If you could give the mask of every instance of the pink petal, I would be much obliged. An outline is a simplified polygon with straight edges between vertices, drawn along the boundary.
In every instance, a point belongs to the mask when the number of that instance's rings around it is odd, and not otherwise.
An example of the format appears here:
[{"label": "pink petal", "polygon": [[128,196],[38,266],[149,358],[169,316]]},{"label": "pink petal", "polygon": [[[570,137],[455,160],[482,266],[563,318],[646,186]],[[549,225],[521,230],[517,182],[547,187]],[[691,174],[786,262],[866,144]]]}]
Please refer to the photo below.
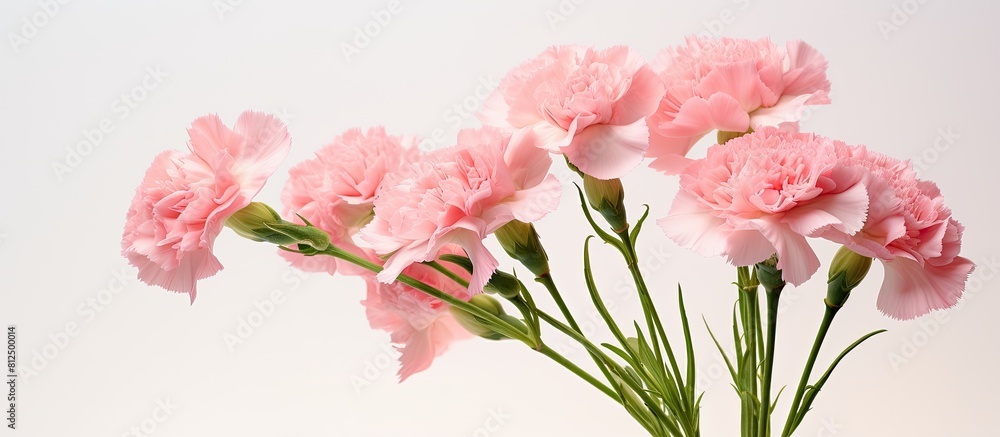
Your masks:
[{"label": "pink petal", "polygon": [[830,83],[826,76],[827,61],[819,51],[802,41],[789,41],[786,45],[789,64],[788,72],[785,74],[783,95],[811,94],[821,92],[825,100],[813,102],[813,104],[830,103],[826,95],[830,90]]},{"label": "pink petal", "polygon": [[401,353],[399,360],[401,365],[398,374],[400,382],[402,382],[415,373],[425,370],[430,367],[434,358],[438,355],[432,338],[432,334],[428,328],[424,330],[414,330],[404,345],[397,348]]},{"label": "pink petal", "polygon": [[470,295],[482,293],[484,287],[498,267],[499,263],[484,245],[480,237],[471,232],[456,232],[451,242],[460,246],[464,249],[470,260],[473,266],[473,271],[469,283],[468,291]]},{"label": "pink petal", "polygon": [[377,280],[384,283],[390,283],[394,282],[406,267],[416,262],[428,261],[434,258],[430,254],[435,252],[428,250],[426,244],[420,244],[414,243],[409,246],[401,248],[393,253],[385,262],[383,266],[383,270],[376,275]]},{"label": "pink petal", "polygon": [[476,113],[476,117],[482,122],[489,125],[506,128],[514,128],[507,120],[508,115],[510,112],[510,107],[506,101],[503,93],[498,90],[490,95],[483,103],[481,110]]},{"label": "pink petal", "polygon": [[220,152],[227,151],[231,155],[236,155],[242,152],[244,140],[225,125],[217,115],[213,114],[200,117],[193,121],[191,126],[188,130],[189,136],[189,148],[193,154],[210,167],[218,159]]},{"label": "pink petal", "polygon": [[644,118],[632,124],[624,126],[604,125],[594,125],[587,128],[576,135],[571,144],[561,149],[568,159],[572,163],[585,173],[599,179],[609,179],[622,177],[641,162],[648,145],[649,133]]},{"label": "pink petal", "polygon": [[239,162],[239,168],[249,173],[251,183],[257,187],[254,194],[258,191],[268,177],[278,168],[290,151],[291,139],[285,124],[275,116],[254,111],[245,111],[240,116],[235,124],[234,131],[245,139],[245,147],[237,158]]},{"label": "pink petal", "polygon": [[777,266],[782,272],[782,277],[786,282],[799,286],[811,277],[820,267],[820,261],[803,235],[797,233],[786,226],[778,223],[770,223],[763,220],[755,220],[759,227],[761,234],[773,244],[779,261]]},{"label": "pink petal", "polygon": [[933,310],[949,308],[955,305],[962,296],[968,276],[976,266],[964,257],[956,257],[951,264],[940,266],[934,266],[927,264],[923,267],[915,261],[907,257],[899,256],[890,262],[884,262],[885,276],[877,301],[877,307],[888,316],[898,319],[911,319],[928,313]]},{"label": "pink petal", "polygon": [[[650,131],[654,133],[650,135],[649,156],[656,158],[649,166],[671,175],[679,173],[691,161],[684,158],[699,139],[708,133],[716,129],[724,131],[743,132],[749,128],[750,122],[749,116],[740,103],[729,95],[718,93],[708,99],[692,98],[685,101],[674,119],[668,122],[662,122],[657,126],[650,126]],[[652,116],[651,121],[657,118]]]},{"label": "pink petal", "polygon": [[722,230],[727,227],[726,221],[713,215],[711,210],[704,208],[696,197],[686,191],[682,191],[677,194],[667,216],[658,220],[657,224],[665,231],[666,235],[679,245],[705,256],[715,256],[726,252],[728,232]]},{"label": "pink petal", "polygon": [[570,144],[573,140],[576,133],[576,119],[571,123],[570,130],[564,130],[561,128],[543,121],[535,124],[529,128],[534,139],[534,143],[538,147],[551,152],[559,152],[560,149]]},{"label": "pink petal", "polygon": [[[536,222],[557,208],[561,197],[562,190],[561,183],[554,175],[549,175],[543,181],[530,189],[520,190],[506,199],[502,205],[507,208],[512,216],[521,222]],[[493,232],[495,229],[488,229],[487,232]]]},{"label": "pink petal", "polygon": [[[693,147],[697,140],[685,137],[667,137],[660,134],[654,127],[649,130],[650,148],[647,152],[649,156],[654,158],[648,167],[662,172],[668,175],[676,175],[682,173],[686,167],[693,163],[695,160],[678,153],[660,153],[659,150],[673,150],[681,151],[685,154]],[[700,138],[705,134],[701,134],[696,138]],[[654,153],[654,149],[659,151]]]},{"label": "pink petal", "polygon": [[[675,118],[667,123],[661,123],[658,127],[662,134],[670,137],[697,136],[691,143],[692,145],[703,135],[716,129],[725,131],[738,132],[746,131],[749,127],[749,116],[738,100],[727,94],[717,93],[707,99],[697,98],[691,98],[684,102]],[[686,154],[686,150],[681,154]]]},{"label": "pink petal", "polygon": [[796,123],[801,120],[804,112],[805,106],[814,102],[822,97],[821,92],[812,94],[790,95],[783,95],[774,106],[760,108],[754,111],[750,115],[750,126],[756,130],[763,126],[780,126],[786,123]]},{"label": "pink petal", "polygon": [[146,284],[159,286],[172,291],[189,294],[192,304],[197,296],[197,281],[214,275],[224,267],[209,249],[201,249],[187,253],[179,260],[179,264],[174,269],[166,270],[152,262],[134,262],[139,260],[133,258],[142,256],[137,254],[129,254],[129,261],[138,268],[138,278]]},{"label": "pink petal", "polygon": [[749,266],[766,260],[776,252],[774,245],[762,235],[759,231],[753,230],[737,230],[730,233],[726,240],[726,246],[724,253],[732,264],[738,266]]},{"label": "pink petal", "polygon": [[863,184],[858,183],[841,193],[822,196],[819,200],[804,205],[800,205],[786,213],[782,220],[793,231],[802,235],[814,236],[826,228],[832,228],[850,235],[854,234],[864,226],[868,208],[869,198],[866,190]]},{"label": "pink petal", "polygon": [[743,112],[750,112],[762,106],[761,89],[767,90],[766,86],[761,82],[755,62],[749,60],[733,63],[718,65],[701,80],[695,88],[698,95],[703,96],[712,96],[716,94],[724,94],[733,98],[740,103]]},{"label": "pink petal", "polygon": [[399,358],[401,366],[398,372],[401,383],[414,374],[429,368],[435,358],[446,352],[450,344],[454,341],[469,335],[454,319],[450,314],[445,314],[425,329],[413,333],[399,350],[401,354]]},{"label": "pink petal", "polygon": [[507,148],[504,152],[504,160],[511,172],[511,178],[518,189],[535,185],[541,182],[547,174],[552,163],[551,155],[544,149],[536,146],[539,142],[533,130],[523,129],[515,132],[511,138]]},{"label": "pink petal", "polygon": [[657,108],[665,90],[662,82],[650,67],[644,65],[635,73],[629,88],[623,97],[614,103],[613,114],[609,123],[615,125],[629,125],[653,113]]}]

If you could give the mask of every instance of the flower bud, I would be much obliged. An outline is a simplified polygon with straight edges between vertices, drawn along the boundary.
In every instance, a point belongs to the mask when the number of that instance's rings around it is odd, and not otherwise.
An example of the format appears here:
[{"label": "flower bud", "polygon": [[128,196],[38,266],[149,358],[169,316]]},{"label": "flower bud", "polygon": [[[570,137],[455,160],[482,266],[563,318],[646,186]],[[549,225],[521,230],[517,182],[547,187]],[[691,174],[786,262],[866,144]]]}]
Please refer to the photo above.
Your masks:
[{"label": "flower bud", "polygon": [[300,250],[311,252],[325,250],[329,245],[329,237],[327,233],[309,224],[304,226],[285,221],[268,205],[258,202],[251,202],[249,205],[238,211],[226,221],[225,225],[233,230],[242,237],[259,242],[268,242],[282,246],[297,244]]},{"label": "flower bud", "polygon": [[601,213],[611,226],[615,232],[620,232],[628,227],[628,225],[624,203],[624,190],[620,179],[601,180],[588,175],[584,175],[584,188],[588,201],[593,209]]},{"label": "flower bud", "polygon": [[781,291],[787,283],[782,278],[782,271],[777,268],[778,259],[776,255],[772,255],[770,258],[755,265],[756,276],[760,284],[768,291]]},{"label": "flower bud", "polygon": [[[489,323],[462,309],[451,305],[450,310],[458,323],[469,332],[480,337],[492,340],[500,340],[508,337],[493,330]],[[479,294],[471,298],[469,303],[491,314],[502,318],[506,321],[511,322],[512,317],[508,316],[502,307],[499,301],[494,298],[484,294]],[[517,320],[518,324],[522,325],[519,320]]]},{"label": "flower bud", "polygon": [[530,271],[537,276],[541,276],[549,272],[548,257],[532,224],[514,220],[497,229],[495,233],[502,247],[511,257],[520,262]]},{"label": "flower bud", "polygon": [[506,299],[512,299],[520,295],[521,289],[520,283],[516,277],[508,273],[496,270],[484,288],[484,291],[488,293],[494,293]]},{"label": "flower bud", "polygon": [[233,230],[242,237],[255,241],[269,241],[268,236],[274,232],[267,228],[267,224],[274,224],[282,222],[281,217],[272,208],[265,204],[260,202],[251,202],[250,204],[236,212],[226,221],[225,225]]},{"label": "flower bud", "polygon": [[828,305],[839,308],[844,305],[851,291],[859,285],[869,272],[872,262],[872,258],[858,254],[843,245],[834,256],[829,272],[827,301]]}]

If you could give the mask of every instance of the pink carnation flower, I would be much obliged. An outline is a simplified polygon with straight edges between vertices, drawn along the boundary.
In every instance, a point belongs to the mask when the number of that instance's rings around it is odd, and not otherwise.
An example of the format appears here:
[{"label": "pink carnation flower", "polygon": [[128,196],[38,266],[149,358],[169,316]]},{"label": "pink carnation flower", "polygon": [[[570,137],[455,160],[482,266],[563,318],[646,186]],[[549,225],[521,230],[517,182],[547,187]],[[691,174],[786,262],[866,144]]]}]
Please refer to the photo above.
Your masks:
[{"label": "pink carnation flower", "polygon": [[436,152],[427,161],[415,163],[408,168],[410,175],[391,175],[374,203],[375,217],[361,232],[361,236],[379,255],[390,255],[377,279],[391,283],[408,265],[433,259],[441,247],[449,243],[461,246],[472,261],[474,270],[469,287],[470,294],[479,293],[499,264],[484,246],[482,240],[503,225],[515,219],[525,222],[537,221],[557,207],[560,194],[560,185],[554,176],[546,174],[552,162],[545,151],[536,147],[527,132],[514,133],[513,137],[494,128],[483,128],[479,130],[466,129],[459,133],[457,146]]},{"label": "pink carnation flower", "polygon": [[[416,373],[427,369],[435,358],[446,351],[451,342],[470,337],[469,333],[457,322],[449,310],[450,305],[425,293],[398,282],[388,284],[378,281],[374,275],[364,275],[367,285],[367,299],[361,302],[366,308],[366,313],[371,327],[389,332],[393,343],[398,345],[401,366],[398,373],[401,382]],[[413,264],[403,270],[404,274],[463,300],[469,299],[466,289],[432,268],[422,264]],[[447,253],[460,253],[461,249],[454,246],[445,246],[441,251]],[[462,269],[453,269],[467,279],[469,277]]]},{"label": "pink carnation flower", "polygon": [[552,152],[565,154],[569,161],[585,173],[600,179],[619,178],[640,163],[648,146],[648,133],[645,117],[653,113],[663,93],[663,85],[653,72],[638,55],[626,47],[617,46],[602,50],[578,46],[558,46],[552,47],[508,73],[501,82],[498,89],[485,104],[479,116],[485,123],[497,126],[533,130],[540,140],[539,146]]},{"label": "pink carnation flower", "polygon": [[867,170],[864,183],[869,187],[870,203],[868,218],[860,232],[850,235],[831,229],[825,232],[824,237],[843,244],[860,255],[880,259],[885,267],[885,276],[877,302],[878,308],[888,316],[899,319],[911,319],[937,309],[949,308],[957,303],[963,293],[966,281],[974,266],[971,261],[959,255],[964,227],[953,218],[950,210],[944,206],[943,197],[935,184],[917,179],[911,164],[867,150],[864,146],[850,146],[840,143],[837,148],[842,165],[858,166]]},{"label": "pink carnation flower", "polygon": [[[358,231],[370,221],[373,215],[373,202],[387,174],[399,169],[402,164],[415,161],[418,155],[415,138],[388,135],[383,127],[374,127],[365,133],[358,129],[351,129],[336,137],[333,142],[317,152],[315,158],[299,163],[290,170],[290,177],[281,194],[285,217],[300,224],[297,213],[318,228],[327,232],[333,245],[373,261],[377,259],[373,251],[359,247],[353,240]],[[338,272],[355,275],[369,272],[364,269],[329,256],[306,256],[286,251],[278,252],[294,266],[305,271]]]},{"label": "pink carnation flower", "polygon": [[226,127],[215,114],[196,119],[188,130],[190,154],[167,150],[156,157],[137,190],[128,213],[122,243],[123,254],[131,264],[139,269],[138,276],[143,282],[177,292],[188,293],[192,302],[195,298],[197,281],[213,275],[223,268],[213,253],[214,242],[229,217],[249,204],[289,152],[290,139],[285,125],[275,117],[256,112],[248,111],[240,115],[233,130]]},{"label": "pink carnation flower", "polygon": [[667,216],[658,222],[672,239],[680,245],[707,256],[724,255],[735,265],[753,265],[777,253],[784,280],[795,285],[803,283],[819,268],[820,262],[805,238],[831,229],[850,235],[861,229],[865,222],[868,198],[860,169],[839,166],[833,141],[816,135],[783,132],[775,128],[764,128],[759,131],[710,148],[706,157],[688,166],[680,177],[681,188]]},{"label": "pink carnation flower", "polygon": [[666,92],[655,113],[647,119],[650,129],[650,147],[648,155],[654,157],[651,167],[673,175],[679,173],[691,160],[683,158],[698,140],[713,130],[744,132],[751,128],[757,130],[764,126],[778,126],[795,130],[805,105],[828,104],[830,84],[826,77],[827,62],[818,51],[801,41],[789,42],[784,52],[766,38],[755,41],[729,38],[716,39],[689,37],[685,46],[665,49],[658,60],[660,76],[666,87]]}]

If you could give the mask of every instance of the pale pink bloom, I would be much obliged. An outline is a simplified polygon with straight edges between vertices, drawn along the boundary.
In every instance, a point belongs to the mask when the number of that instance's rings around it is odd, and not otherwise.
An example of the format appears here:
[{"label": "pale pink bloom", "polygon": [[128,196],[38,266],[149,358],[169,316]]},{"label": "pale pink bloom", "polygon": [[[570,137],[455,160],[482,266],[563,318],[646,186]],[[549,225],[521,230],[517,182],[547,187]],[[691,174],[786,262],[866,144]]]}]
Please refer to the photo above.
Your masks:
[{"label": "pale pink bloom", "polygon": [[949,308],[957,303],[963,293],[966,281],[974,266],[971,261],[959,255],[964,227],[953,218],[951,210],[945,207],[942,194],[933,182],[918,180],[910,163],[867,150],[864,146],[849,146],[839,142],[837,149],[842,165],[862,167],[866,170],[864,183],[868,187],[870,199],[868,218],[862,230],[852,236],[830,229],[821,236],[845,245],[858,254],[880,259],[885,267],[885,276],[877,302],[878,308],[888,316],[899,319],[911,319],[937,309]]},{"label": "pale pink bloom", "polygon": [[645,117],[653,113],[663,93],[663,85],[639,55],[622,45],[602,50],[579,46],[556,46],[548,49],[535,58],[522,64],[507,74],[496,91],[487,101],[479,116],[485,123],[497,126],[533,130],[539,139],[538,145],[554,153],[562,153],[583,172],[600,179],[619,178],[640,163],[648,146],[648,133]]},{"label": "pale pink bloom", "polygon": [[[373,217],[373,202],[387,174],[400,168],[402,164],[415,161],[418,156],[415,138],[388,135],[383,127],[376,127],[364,132],[357,128],[346,131],[316,153],[314,158],[299,163],[290,170],[290,175],[282,193],[283,215],[293,222],[302,223],[296,214],[300,215],[318,228],[327,232],[333,245],[373,261],[378,260],[372,250],[359,247],[352,239]],[[306,256],[282,250],[278,252],[296,267],[305,271],[318,271],[333,274],[339,270],[343,274],[357,275],[369,271],[330,256]]]},{"label": "pale pink bloom", "polygon": [[860,182],[863,172],[855,168],[839,166],[833,141],[813,134],[791,133],[772,128],[763,128],[757,132],[710,147],[706,157],[690,164],[680,176],[680,189],[667,216],[658,222],[672,239],[680,245],[707,256],[724,255],[734,265],[753,265],[777,253],[784,280],[795,285],[803,284],[818,268],[821,263],[805,239],[831,228],[849,235],[861,229],[865,222],[868,199],[865,186]]},{"label": "pale pink bloom", "polygon": [[[427,369],[435,358],[445,352],[453,341],[470,337],[469,333],[457,322],[449,310],[450,305],[425,293],[399,282],[387,284],[377,280],[373,274],[363,276],[367,284],[367,297],[362,303],[366,308],[366,313],[371,327],[389,332],[391,340],[401,353],[399,360],[401,364],[398,374],[401,381],[416,373]],[[422,264],[413,264],[404,269],[403,273],[462,300],[470,300],[466,289],[432,268]],[[461,249],[454,246],[444,246],[442,253],[460,254]],[[467,279],[469,275],[460,269],[451,269]]]},{"label": "pale pink bloom", "polygon": [[390,175],[374,204],[375,217],[361,232],[361,236],[376,253],[389,256],[378,279],[390,283],[410,264],[432,260],[442,246],[449,243],[461,246],[472,261],[474,269],[469,288],[471,294],[479,293],[499,264],[481,241],[504,224],[516,219],[525,222],[535,222],[557,207],[560,194],[560,184],[554,176],[547,174],[552,161],[545,151],[534,146],[529,132],[522,131],[511,135],[489,127],[478,130],[467,129],[459,132],[457,146],[435,152],[429,159],[409,166],[410,175]]},{"label": "pale pink bloom", "polygon": [[830,84],[826,76],[827,61],[818,51],[801,41],[788,42],[786,50],[782,50],[768,39],[752,40],[725,38],[720,39],[689,37],[684,46],[665,49],[654,64],[667,90],[655,113],[647,119],[650,129],[650,146],[648,154],[656,159],[649,166],[670,174],[678,174],[690,161],[685,156],[699,139],[713,130],[745,132],[750,128],[757,130],[764,126],[776,126],[796,131],[806,105],[828,104]]},{"label": "pale pink bloom", "polygon": [[190,295],[191,301],[195,299],[197,281],[215,274],[223,267],[213,253],[214,242],[229,217],[249,204],[289,152],[290,139],[285,125],[275,117],[248,110],[239,116],[234,129],[227,128],[215,114],[196,119],[188,130],[190,155],[170,150],[157,156],[137,190],[128,213],[122,242],[123,254],[131,264],[139,268],[138,276],[143,282]]}]

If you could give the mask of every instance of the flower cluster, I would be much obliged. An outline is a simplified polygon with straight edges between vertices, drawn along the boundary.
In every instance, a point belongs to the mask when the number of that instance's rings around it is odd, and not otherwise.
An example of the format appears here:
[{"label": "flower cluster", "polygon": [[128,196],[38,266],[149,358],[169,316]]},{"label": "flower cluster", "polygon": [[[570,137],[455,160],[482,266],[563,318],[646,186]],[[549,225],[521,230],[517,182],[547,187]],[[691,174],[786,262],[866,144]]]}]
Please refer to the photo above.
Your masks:
[{"label": "flower cluster", "polygon": [[957,304],[974,264],[959,255],[963,227],[953,218],[935,184],[917,179],[910,164],[868,150],[865,146],[852,146],[813,134],[783,132],[776,128],[766,128],[709,148],[707,156],[688,165],[680,176],[681,188],[667,216],[658,222],[670,237],[679,244],[705,255],[724,255],[735,265],[753,265],[777,254],[779,268],[785,281],[798,285],[810,278],[821,265],[805,237],[821,237],[841,244],[860,255],[882,260],[886,271],[878,302],[879,309],[893,318],[908,319]]},{"label": "flower cluster", "polygon": [[[706,256],[722,256],[737,267],[770,261],[776,278],[797,286],[811,278],[822,264],[808,239],[832,240],[861,257],[865,275],[873,258],[886,266],[877,308],[893,318],[908,319],[957,304],[974,264],[959,255],[963,230],[934,183],[918,179],[909,163],[798,129],[806,106],[830,103],[825,58],[800,40],[781,48],[769,40],[689,38],[683,46],[667,49],[650,65],[628,47],[556,46],[509,71],[478,116],[488,126],[460,131],[454,146],[427,153],[418,152],[414,137],[391,135],[382,127],[345,130],[310,159],[293,166],[281,196],[283,214],[251,201],[290,151],[287,128],[273,116],[245,111],[230,129],[216,115],[196,119],[189,131],[189,152],[167,151],[156,157],[139,187],[127,216],[121,249],[142,281],[195,297],[197,282],[223,269],[212,248],[225,224],[249,239],[281,245],[280,255],[301,270],[361,277],[369,288],[363,304],[372,328],[386,330],[401,352],[401,380],[427,368],[453,341],[468,336],[451,309],[485,298],[477,295],[506,279],[505,293],[527,316],[521,321],[498,311],[489,312],[503,320],[494,335],[507,338],[531,331],[538,318],[521,296],[522,286],[515,277],[497,270],[501,263],[487,248],[486,240],[498,232],[502,245],[544,282],[550,281],[547,255],[532,224],[557,209],[563,190],[551,170],[553,154],[563,155],[571,169],[581,174],[590,204],[606,218],[633,266],[635,261],[620,179],[649,156],[651,168],[678,177],[680,188],[660,226],[678,244]],[[718,141],[701,157],[688,156],[695,143],[716,129]],[[444,256],[455,270],[435,262]]]}]

